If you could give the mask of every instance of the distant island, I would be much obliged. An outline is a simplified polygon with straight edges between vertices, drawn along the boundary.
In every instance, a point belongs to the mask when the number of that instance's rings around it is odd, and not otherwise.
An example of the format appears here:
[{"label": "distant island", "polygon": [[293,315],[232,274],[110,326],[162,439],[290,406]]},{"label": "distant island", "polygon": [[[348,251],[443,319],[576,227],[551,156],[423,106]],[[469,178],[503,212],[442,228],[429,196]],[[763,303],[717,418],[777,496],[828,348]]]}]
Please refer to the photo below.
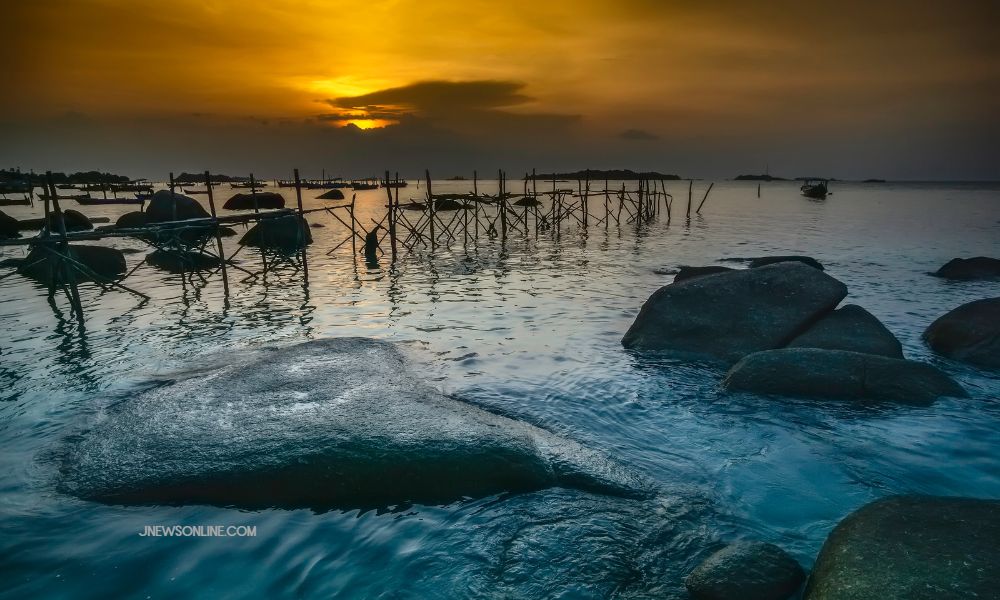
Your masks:
[{"label": "distant island", "polygon": [[798,181],[840,181],[836,178],[822,177],[796,177],[795,180]]},{"label": "distant island", "polygon": [[738,176],[733,180],[740,181],[787,181],[786,178],[777,177],[766,174],[755,175],[749,174],[742,174]]},{"label": "distant island", "polygon": [[457,175],[455,176],[450,177],[446,180],[453,181],[462,181],[466,180],[465,176]]},{"label": "distant island", "polygon": [[678,175],[653,172],[637,172],[627,169],[617,169],[607,170],[593,169],[571,172],[549,173],[536,174],[528,177],[539,180],[580,180],[584,179],[601,180],[628,180],[647,179],[680,180]]},{"label": "distant island", "polygon": [[[68,175],[62,172],[51,172],[51,179],[53,184],[115,183],[127,183],[132,180],[127,176],[95,171],[69,173]],[[5,169],[0,171],[0,183],[21,184],[31,183],[36,186],[45,185],[46,173],[25,173],[17,169]]]},{"label": "distant island", "polygon": [[886,180],[882,179],[873,178],[871,179],[867,179],[863,180],[863,183],[886,183]]},{"label": "distant island", "polygon": [[[206,181],[204,173],[191,173],[183,172],[178,176],[174,177],[174,182],[181,184],[202,184]],[[212,182],[240,182],[249,181],[249,177],[235,176],[230,176],[222,174],[210,174]]]}]

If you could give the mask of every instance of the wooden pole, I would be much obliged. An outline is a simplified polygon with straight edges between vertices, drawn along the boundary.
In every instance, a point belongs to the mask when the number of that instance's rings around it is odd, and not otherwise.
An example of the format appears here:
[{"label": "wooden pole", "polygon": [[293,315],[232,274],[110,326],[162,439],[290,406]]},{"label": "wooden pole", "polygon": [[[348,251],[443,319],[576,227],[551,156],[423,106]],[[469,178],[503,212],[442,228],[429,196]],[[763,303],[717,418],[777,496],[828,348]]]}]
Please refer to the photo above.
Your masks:
[{"label": "wooden pole", "polygon": [[689,180],[688,200],[687,205],[686,215],[689,219],[690,216],[692,200],[692,196],[693,180]]},{"label": "wooden pole", "polygon": [[229,287],[228,276],[226,266],[226,258],[223,247],[217,219],[217,215],[209,171],[205,170],[205,179],[208,192],[208,201],[212,218],[215,222],[215,235],[217,251],[221,261],[221,267],[224,289],[224,295],[228,303]]},{"label": "wooden pole", "polygon": [[428,170],[425,169],[426,191],[430,221],[429,225],[430,225],[431,249],[434,250],[436,245],[435,222],[435,204],[432,192],[432,184],[431,177]]},{"label": "wooden pole", "polygon": [[[389,179],[389,172],[387,169],[385,172],[386,189],[388,204],[388,225],[390,241],[392,261],[395,262],[397,253],[395,220],[392,187],[388,185]],[[396,183],[396,189],[398,189],[398,180]]]},{"label": "wooden pole", "polygon": [[500,209],[502,240],[505,240],[507,235],[507,220],[506,209],[505,186],[504,174],[502,170],[498,170],[498,177]]},{"label": "wooden pole", "polygon": [[477,177],[477,170],[474,170],[473,175],[473,194],[475,198],[474,201],[474,227],[475,239],[478,240],[479,231],[478,208],[479,205]]},{"label": "wooden pole", "polygon": [[298,213],[297,216],[297,229],[300,245],[300,258],[302,262],[305,284],[308,285],[308,267],[306,259],[306,246],[303,228],[307,226],[304,217],[303,205],[301,191],[301,185],[298,168],[294,168],[293,171],[295,183],[296,197]]},{"label": "wooden pole", "polygon": [[714,185],[714,182],[712,182],[706,191],[701,202],[700,203],[696,211],[697,214],[700,214],[702,207],[707,199],[711,190]]},{"label": "wooden pole", "polygon": [[255,213],[259,213],[259,204],[256,195],[256,183],[252,172],[250,175],[251,194]]},{"label": "wooden pole", "polygon": [[175,187],[174,176],[172,172],[169,175],[169,183],[171,194],[172,218],[173,221],[177,221],[177,202],[175,196]]}]

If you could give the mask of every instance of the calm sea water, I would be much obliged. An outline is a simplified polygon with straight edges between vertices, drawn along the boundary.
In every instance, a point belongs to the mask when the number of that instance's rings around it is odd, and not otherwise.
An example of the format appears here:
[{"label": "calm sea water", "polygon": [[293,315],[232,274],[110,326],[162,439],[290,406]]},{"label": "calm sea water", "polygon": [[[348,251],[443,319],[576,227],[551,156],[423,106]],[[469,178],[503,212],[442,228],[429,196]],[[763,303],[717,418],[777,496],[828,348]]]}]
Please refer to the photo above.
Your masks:
[{"label": "calm sea water", "polygon": [[[487,241],[405,256],[395,268],[368,269],[345,248],[326,254],[344,234],[331,216],[313,215],[315,243],[308,250],[309,286],[287,268],[245,283],[235,271],[228,305],[219,278],[190,280],[142,266],[127,282],[154,298],[144,305],[128,294],[85,287],[86,329],[80,332],[63,297],[50,307],[41,288],[17,276],[0,280],[0,590],[7,597],[56,598],[165,597],[540,597],[671,596],[699,553],[721,539],[756,538],[782,545],[808,568],[831,527],[848,512],[875,498],[903,492],[1000,498],[1000,375],[936,358],[920,341],[921,332],[934,318],[967,301],[1000,295],[1000,282],[950,283],[927,275],[953,256],[1000,255],[1000,186],[979,184],[835,184],[827,202],[805,201],[792,183],[768,183],[758,199],[755,183],[717,183],[701,216],[636,226],[565,227],[561,233]],[[241,511],[210,507],[115,507],[86,502],[57,493],[58,470],[49,457],[114,398],[126,395],[144,380],[236,349],[344,335],[370,336],[404,343],[421,374],[445,391],[522,418],[607,452],[664,486],[661,499],[629,504],[561,489],[397,511]],[[965,385],[972,398],[940,401],[930,407],[855,408],[838,403],[721,394],[719,370],[680,363],[644,361],[625,353],[618,342],[649,293],[673,279],[663,269],[778,253],[813,255],[850,288],[848,300],[866,307],[898,335],[909,358],[937,364]],[[255,538],[141,538],[144,525],[255,525]],[[357,193],[363,222],[384,211],[384,190]],[[118,216],[126,207],[84,207],[89,216]],[[260,255],[245,250],[238,258],[250,271],[260,268]],[[466,191],[469,182],[441,182],[434,192]],[[683,207],[687,183],[667,185]],[[37,209],[3,208],[15,217],[37,216]],[[117,246],[144,251],[140,242],[122,240]],[[326,205],[310,191],[305,207]],[[2,258],[22,256],[22,250],[7,248]],[[423,194],[411,185],[400,198]],[[696,202],[707,184],[695,183]]]}]

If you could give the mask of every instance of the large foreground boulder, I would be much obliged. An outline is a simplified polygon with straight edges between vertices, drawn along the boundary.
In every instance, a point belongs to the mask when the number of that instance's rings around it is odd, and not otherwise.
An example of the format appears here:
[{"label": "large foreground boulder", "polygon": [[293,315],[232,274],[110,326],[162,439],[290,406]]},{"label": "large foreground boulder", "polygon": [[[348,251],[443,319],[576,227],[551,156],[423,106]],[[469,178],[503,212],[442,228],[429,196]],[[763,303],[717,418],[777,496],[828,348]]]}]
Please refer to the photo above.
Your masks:
[{"label": "large foreground boulder", "polygon": [[285,200],[281,194],[274,192],[258,192],[254,194],[242,193],[236,194],[227,200],[223,206],[224,209],[233,210],[252,210],[256,208],[263,209],[277,209],[285,207]]},{"label": "large foreground boulder", "polygon": [[934,321],[923,334],[924,339],[933,350],[950,358],[987,367],[1000,368],[1000,298],[990,298],[967,303],[951,311]]},{"label": "large foreground boulder", "polygon": [[193,198],[177,193],[172,193],[168,190],[161,190],[154,193],[150,199],[145,211],[148,223],[158,223],[176,220],[183,220],[201,218],[209,218],[210,214]]},{"label": "large foreground boulder", "polygon": [[834,309],[847,293],[845,285],[821,271],[797,262],[782,262],[777,264],[752,269],[738,270],[693,278],[660,288],[646,302],[621,343],[627,348],[649,351],[664,351],[676,354],[707,357],[733,362],[750,353],[784,346],[817,320]]},{"label": "large foreground boulder", "polygon": [[[73,277],[77,282],[92,281],[104,283],[117,279],[126,273],[126,264],[124,255],[120,250],[108,247],[77,244],[69,244],[68,253],[73,260],[87,268],[89,272],[73,269]],[[53,271],[61,261],[50,252],[41,247],[34,247],[17,269],[21,274],[48,285],[53,279]]]},{"label": "large foreground boulder", "polygon": [[901,343],[876,317],[860,306],[848,304],[826,315],[802,334],[790,342],[788,346],[852,351],[885,356],[892,358],[903,358]]},{"label": "large foreground boulder", "polygon": [[699,565],[684,581],[691,596],[697,600],[786,600],[798,591],[805,579],[804,571],[795,559],[775,545],[761,542],[744,541],[731,544],[714,553]]},{"label": "large foreground boulder", "polygon": [[940,268],[934,275],[947,279],[966,280],[995,278],[1000,277],[1000,259],[980,256],[967,259],[957,258],[953,259]]},{"label": "large foreground boulder", "polygon": [[245,358],[227,356],[223,364],[182,375],[116,403],[80,438],[70,443],[63,468],[62,490],[86,499],[118,504],[199,503],[253,508],[270,507],[346,508],[393,505],[409,502],[444,502],[499,493],[562,486],[619,495],[644,495],[643,483],[601,454],[532,426],[442,395],[412,374],[399,350],[390,343],[362,338],[342,338],[308,342],[284,348],[264,350]]},{"label": "large foreground boulder", "polygon": [[902,599],[911,600],[976,599],[997,598],[1000,590],[1000,501],[926,496],[896,496],[873,502],[854,512],[839,523],[824,543],[806,588],[804,600],[871,600]]},{"label": "large foreground boulder", "polygon": [[292,214],[282,217],[261,219],[240,239],[239,243],[246,246],[282,250],[295,250],[313,242],[310,229],[305,219]]},{"label": "large foreground boulder", "polygon": [[955,381],[933,366],[917,362],[855,352],[806,348],[787,348],[749,354],[731,368],[723,382],[723,387],[727,389],[788,396],[829,398],[849,400],[889,401],[926,406],[941,396],[966,397],[966,392]]},{"label": "large foreground boulder", "polygon": [[138,211],[133,211],[122,214],[116,221],[115,226],[118,228],[136,228],[148,226],[150,224],[149,219],[146,213]]},{"label": "large foreground boulder", "polygon": [[331,189],[317,196],[317,199],[332,200],[341,200],[345,199],[343,192],[339,189]]}]

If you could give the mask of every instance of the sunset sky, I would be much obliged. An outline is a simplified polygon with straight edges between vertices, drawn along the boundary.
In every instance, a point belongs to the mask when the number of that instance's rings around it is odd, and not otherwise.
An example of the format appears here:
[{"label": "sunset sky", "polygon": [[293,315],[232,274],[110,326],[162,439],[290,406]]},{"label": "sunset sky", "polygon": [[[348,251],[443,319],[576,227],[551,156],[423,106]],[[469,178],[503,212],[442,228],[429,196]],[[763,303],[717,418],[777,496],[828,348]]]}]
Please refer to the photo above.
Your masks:
[{"label": "sunset sky", "polygon": [[6,7],[4,43],[0,47],[6,82],[0,101],[0,166],[55,170],[102,169],[160,178],[168,170],[256,171],[264,176],[283,176],[294,166],[316,176],[321,167],[345,176],[374,174],[388,168],[412,175],[429,166],[444,176],[477,169],[643,168],[697,177],[728,177],[769,167],[775,174],[922,179],[1000,179],[1000,47],[998,2],[945,2],[710,2],[641,0],[550,2],[465,0],[461,2],[388,0],[362,2],[255,0],[39,0]]}]

